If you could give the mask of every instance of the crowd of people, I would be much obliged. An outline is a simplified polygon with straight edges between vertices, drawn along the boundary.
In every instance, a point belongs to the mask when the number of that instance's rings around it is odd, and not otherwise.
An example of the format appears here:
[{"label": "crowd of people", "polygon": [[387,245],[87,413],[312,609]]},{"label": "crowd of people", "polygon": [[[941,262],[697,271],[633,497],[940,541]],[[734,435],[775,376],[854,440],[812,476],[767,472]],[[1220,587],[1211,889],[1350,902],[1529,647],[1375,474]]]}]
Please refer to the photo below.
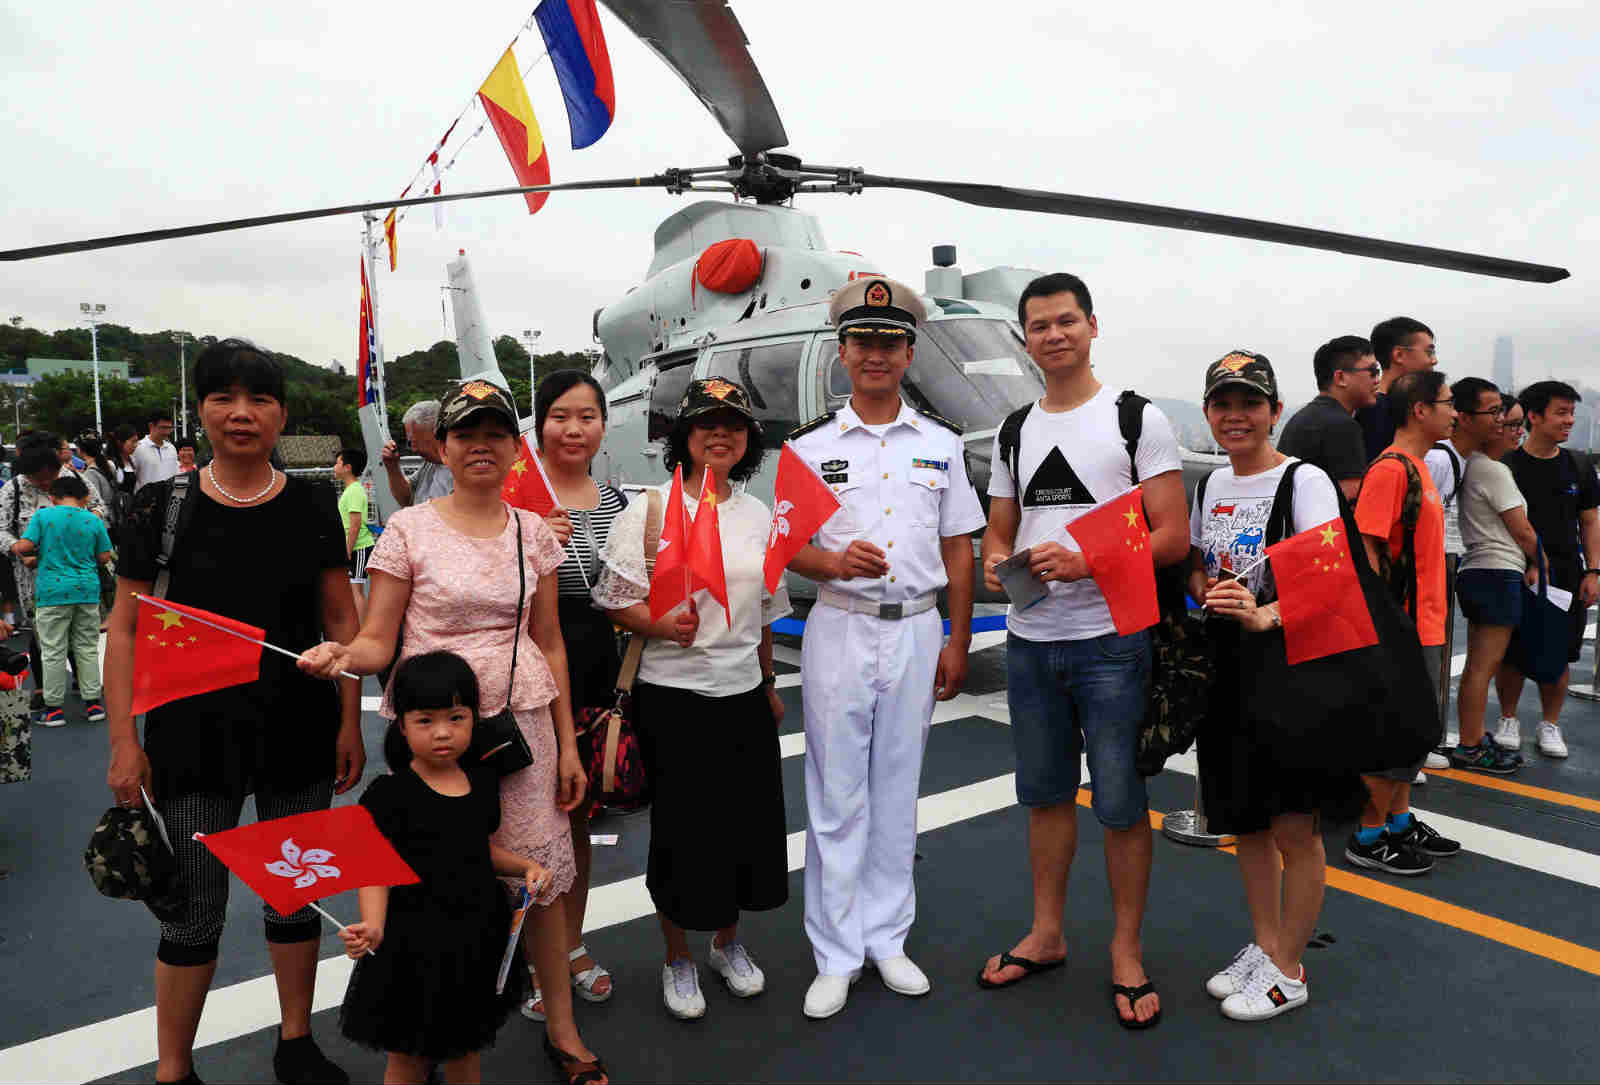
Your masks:
[{"label": "crowd of people", "polygon": [[[577,721],[612,705],[619,678],[618,628],[643,642],[630,710],[651,792],[647,887],[662,929],[661,1002],[678,1019],[706,1015],[699,960],[738,998],[760,996],[768,984],[739,919],[787,903],[789,879],[772,624],[792,609],[762,576],[772,510],[742,487],[770,449],[745,389],[725,377],[691,382],[670,425],[662,461],[684,481],[629,497],[589,473],[606,431],[607,396],[587,373],[560,371],[539,384],[532,439],[559,508],[546,517],[508,506],[500,495],[521,448],[516,407],[494,383],[467,379],[405,414],[406,437],[425,465],[408,479],[391,444],[380,458],[400,507],[375,538],[367,523],[364,451],[345,448],[334,465],[340,494],[276,470],[270,458],[286,417],[284,373],[268,353],[225,339],[195,360],[194,382],[213,459],[196,471],[170,443],[170,418],[151,419],[148,437],[81,442],[82,479],[49,434],[23,447],[0,497],[0,545],[12,552],[20,620],[40,633],[44,711],[59,710],[66,656],[100,617],[80,572],[117,554],[101,706],[110,723],[110,787],[120,805],[156,804],[177,852],[185,903],[162,920],[156,963],[157,1081],[197,1081],[192,1046],[215,969],[229,886],[225,868],[191,837],[234,827],[250,794],[262,819],[326,808],[365,774],[357,675],[382,674],[386,765],[359,798],[421,882],[360,891],[360,918],[340,931],[356,964],[339,1021],[346,1037],[388,1054],[386,1081],[477,1080],[479,1056],[513,1009],[544,1026],[544,1051],[567,1082],[602,1085],[609,1072],[580,1032],[574,1001],[606,1002],[615,979],[584,942],[593,787],[577,747]],[[1578,392],[1554,381],[1511,395],[1474,376],[1445,385],[1430,328],[1404,317],[1328,342],[1311,359],[1320,395],[1284,424],[1276,370],[1264,355],[1237,349],[1203,369],[1204,414],[1227,461],[1186,500],[1179,444],[1160,408],[1103,387],[1090,364],[1098,324],[1086,284],[1058,273],[1027,286],[1017,316],[1046,391],[996,432],[985,513],[969,477],[959,428],[901,397],[925,311],[914,289],[880,277],[849,283],[830,304],[851,400],[790,432],[786,444],[833,492],[840,506],[788,566],[819,585],[801,646],[807,819],[803,919],[817,969],[800,1006],[814,1020],[841,1013],[865,968],[907,998],[932,989],[906,948],[914,917],[917,784],[934,704],[961,692],[971,640],[974,533],[986,587],[1002,590],[997,564],[1020,555],[1045,594],[1008,617],[1007,679],[1018,803],[1027,808],[1033,911],[1026,934],[978,969],[981,988],[1011,987],[1064,964],[1067,885],[1077,849],[1080,759],[1087,759],[1111,892],[1109,1007],[1122,1028],[1152,1028],[1163,1011],[1141,947],[1153,848],[1147,789],[1136,758],[1155,663],[1151,630],[1123,634],[1066,524],[1139,484],[1154,565],[1179,577],[1202,612],[1214,663],[1197,741],[1201,790],[1213,831],[1236,834],[1251,940],[1205,984],[1229,1019],[1260,1021],[1306,1004],[1310,987],[1300,956],[1317,923],[1325,884],[1323,819],[1352,820],[1345,861],[1380,874],[1417,875],[1461,849],[1410,811],[1424,764],[1387,762],[1367,720],[1340,719],[1309,742],[1355,751],[1319,765],[1278,757],[1290,719],[1240,711],[1264,676],[1240,660],[1283,625],[1266,544],[1339,520],[1349,529],[1352,558],[1391,599],[1427,697],[1433,766],[1507,775],[1521,766],[1515,703],[1528,667],[1520,614],[1542,581],[1571,592],[1569,658],[1575,661],[1600,577],[1600,489],[1593,472],[1564,451]],[[313,645],[295,661],[264,656],[259,681],[165,704],[137,723],[130,714],[137,594],[153,592],[264,628],[269,644]],[[348,1081],[310,1036],[319,920],[262,907],[282,1016],[273,1068],[284,1081]],[[652,571],[667,516],[693,519],[704,503],[720,523],[725,599],[703,588],[664,615],[650,605]],[[1456,735],[1445,736],[1452,592],[1469,626]],[[530,896],[521,967],[495,987],[514,891]],[[1564,679],[1541,683],[1540,753],[1561,758]],[[511,771],[474,746],[476,733],[525,752]],[[1491,733],[1485,720],[1489,681],[1499,684],[1502,719]],[[79,656],[84,700],[97,693]]]}]

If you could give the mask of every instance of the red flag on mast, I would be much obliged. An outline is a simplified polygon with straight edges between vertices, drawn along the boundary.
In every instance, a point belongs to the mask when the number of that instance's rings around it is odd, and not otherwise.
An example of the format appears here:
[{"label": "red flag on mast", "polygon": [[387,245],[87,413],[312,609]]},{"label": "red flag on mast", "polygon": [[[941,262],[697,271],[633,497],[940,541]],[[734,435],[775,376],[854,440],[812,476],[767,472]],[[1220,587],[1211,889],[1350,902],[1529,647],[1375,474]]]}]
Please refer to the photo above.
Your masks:
[{"label": "red flag on mast", "polygon": [[837,497],[804,460],[785,442],[781,452],[776,475],[772,522],[764,568],[765,583],[768,592],[775,592],[787,565],[841,505]]},{"label": "red flag on mast", "polygon": [[289,915],[316,900],[362,886],[415,884],[421,880],[378,829],[369,811],[361,805],[353,805],[268,820],[213,834],[196,834],[196,839],[280,914]]},{"label": "red flag on mast", "polygon": [[1266,552],[1277,585],[1287,661],[1290,665],[1379,643],[1353,561],[1342,518],[1337,518],[1269,546]]},{"label": "red flag on mast", "polygon": [[1127,493],[1088,512],[1066,525],[1066,531],[1079,543],[1095,581],[1106,601],[1118,634],[1126,636],[1154,625],[1160,618],[1150,534],[1143,513],[1142,488],[1136,486]]}]

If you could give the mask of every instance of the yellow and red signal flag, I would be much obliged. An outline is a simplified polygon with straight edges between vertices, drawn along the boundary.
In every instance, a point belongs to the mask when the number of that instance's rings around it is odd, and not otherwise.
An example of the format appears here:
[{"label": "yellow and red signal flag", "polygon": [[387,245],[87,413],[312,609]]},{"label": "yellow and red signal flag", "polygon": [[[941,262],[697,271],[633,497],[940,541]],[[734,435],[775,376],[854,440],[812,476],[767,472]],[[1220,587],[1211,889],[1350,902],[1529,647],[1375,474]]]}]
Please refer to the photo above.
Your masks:
[{"label": "yellow and red signal flag", "polygon": [[[551,177],[548,158],[543,139],[512,48],[508,48],[478,91],[479,99],[496,132],[520,186],[549,185]],[[530,214],[537,212],[548,198],[548,193],[527,193],[525,198]]]},{"label": "yellow and red signal flag", "polygon": [[1334,519],[1269,546],[1266,551],[1278,587],[1280,616],[1285,639],[1286,659],[1290,665],[1379,643],[1378,637],[1354,563],[1342,517]]},{"label": "yellow and red signal flag", "polygon": [[397,211],[392,209],[384,221],[384,231],[387,243],[388,256],[390,269],[393,273],[397,268],[396,228],[397,222]]}]

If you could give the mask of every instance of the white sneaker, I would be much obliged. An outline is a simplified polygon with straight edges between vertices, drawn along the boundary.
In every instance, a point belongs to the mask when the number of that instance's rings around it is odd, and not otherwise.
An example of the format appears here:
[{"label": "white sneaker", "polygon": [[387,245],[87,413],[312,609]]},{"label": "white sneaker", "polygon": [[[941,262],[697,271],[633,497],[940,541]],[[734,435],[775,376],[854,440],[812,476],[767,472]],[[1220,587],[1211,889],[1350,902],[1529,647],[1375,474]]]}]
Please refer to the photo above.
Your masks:
[{"label": "white sneaker", "polygon": [[930,982],[923,971],[907,956],[902,955],[897,957],[872,961],[886,987],[896,993],[910,997],[917,997],[927,994],[931,988]]},{"label": "white sneaker", "polygon": [[1542,720],[1538,726],[1538,748],[1540,753],[1546,756],[1554,758],[1566,758],[1569,754],[1559,724]]},{"label": "white sneaker", "polygon": [[1221,1000],[1245,989],[1250,977],[1262,963],[1267,961],[1268,957],[1258,944],[1252,942],[1238,952],[1230,964],[1207,981],[1206,990],[1211,997]]},{"label": "white sneaker", "polygon": [[1238,1021],[1257,1021],[1269,1019],[1305,1004],[1310,996],[1303,965],[1298,980],[1289,980],[1268,958],[1251,976],[1245,988],[1223,1000],[1220,1008],[1224,1016]]},{"label": "white sneaker", "polygon": [[761,994],[764,990],[764,974],[755,964],[742,944],[736,941],[724,947],[718,947],[713,940],[710,948],[709,961],[710,967],[722,977],[730,991],[737,997],[748,998]]},{"label": "white sneaker", "polygon": [[521,1015],[530,1020],[541,1023],[546,1022],[546,1013],[542,1007],[543,995],[534,969],[530,966],[528,970],[531,987],[531,994],[519,1007]]},{"label": "white sneaker", "polygon": [[1425,785],[1428,781],[1425,773],[1419,770],[1412,782],[1414,786]]},{"label": "white sneaker", "polygon": [[843,1009],[847,1001],[849,990],[860,978],[860,970],[855,970],[847,976],[818,974],[809,987],[804,1001],[803,1012],[808,1018],[820,1020],[833,1016]]},{"label": "white sneaker", "polygon": [[1440,770],[1447,769],[1451,766],[1448,758],[1437,752],[1429,752],[1425,762],[1425,768],[1431,770]]},{"label": "white sneaker", "polygon": [[1459,733],[1456,731],[1447,731],[1441,749],[1448,749],[1453,748],[1459,745]]},{"label": "white sneaker", "polygon": [[1513,717],[1500,717],[1493,736],[1496,745],[1504,749],[1519,749],[1521,744],[1519,721]]},{"label": "white sneaker", "polygon": [[689,958],[681,958],[663,966],[662,972],[664,1005],[674,1017],[686,1020],[703,1017],[707,1007],[700,987],[697,968]]}]

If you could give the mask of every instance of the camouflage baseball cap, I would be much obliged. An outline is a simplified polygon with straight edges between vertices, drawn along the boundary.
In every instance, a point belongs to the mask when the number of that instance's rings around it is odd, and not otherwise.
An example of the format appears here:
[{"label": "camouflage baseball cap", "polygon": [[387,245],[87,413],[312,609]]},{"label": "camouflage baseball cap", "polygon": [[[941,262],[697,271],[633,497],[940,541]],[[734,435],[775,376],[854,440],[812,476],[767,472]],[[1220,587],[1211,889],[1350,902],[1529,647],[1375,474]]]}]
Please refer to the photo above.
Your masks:
[{"label": "camouflage baseball cap", "polygon": [[714,377],[709,379],[697,380],[690,383],[680,401],[679,418],[688,421],[718,412],[737,414],[757,433],[761,430],[745,390],[740,385],[721,377]]},{"label": "camouflage baseball cap", "polygon": [[487,411],[507,421],[514,436],[519,430],[519,421],[515,406],[506,390],[489,381],[479,377],[454,383],[442,398],[435,434],[441,441],[450,429],[461,426],[469,416],[480,411]]},{"label": "camouflage baseball cap", "polygon": [[150,814],[143,808],[126,808],[118,806],[107,809],[95,829],[84,854],[85,867],[99,892],[107,897],[143,901],[158,918],[166,920],[176,918],[186,900],[179,881],[176,858],[161,837]]},{"label": "camouflage baseball cap", "polygon": [[1266,355],[1236,349],[1212,364],[1207,370],[1203,400],[1207,402],[1218,389],[1230,384],[1237,384],[1258,392],[1275,403],[1280,400],[1274,371]]}]

